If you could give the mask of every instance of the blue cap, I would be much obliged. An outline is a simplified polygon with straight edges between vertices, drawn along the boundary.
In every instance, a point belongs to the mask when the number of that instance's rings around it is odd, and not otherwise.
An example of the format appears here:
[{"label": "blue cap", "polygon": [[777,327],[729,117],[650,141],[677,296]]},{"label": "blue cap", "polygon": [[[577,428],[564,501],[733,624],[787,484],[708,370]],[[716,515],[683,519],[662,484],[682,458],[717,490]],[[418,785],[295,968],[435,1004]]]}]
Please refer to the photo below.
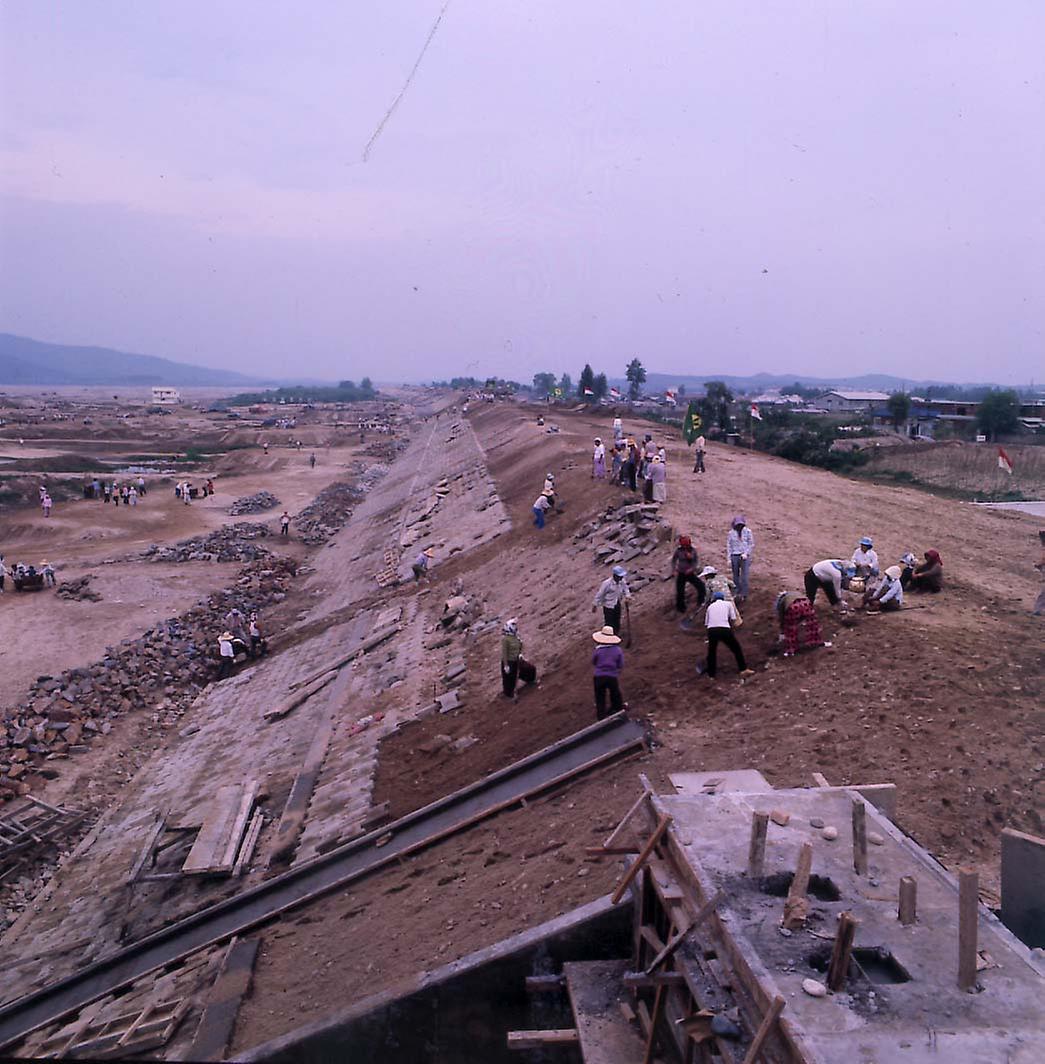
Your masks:
[{"label": "blue cap", "polygon": [[873,543],[870,537],[866,537],[861,538],[859,542],[861,546],[868,547],[872,547]]},{"label": "blue cap", "polygon": [[627,575],[626,571],[621,565],[615,565],[612,570],[612,575],[614,576],[623,578]]},{"label": "blue cap", "polygon": [[724,593],[720,591],[713,593],[711,601],[713,602],[718,601],[724,601],[725,597]]}]

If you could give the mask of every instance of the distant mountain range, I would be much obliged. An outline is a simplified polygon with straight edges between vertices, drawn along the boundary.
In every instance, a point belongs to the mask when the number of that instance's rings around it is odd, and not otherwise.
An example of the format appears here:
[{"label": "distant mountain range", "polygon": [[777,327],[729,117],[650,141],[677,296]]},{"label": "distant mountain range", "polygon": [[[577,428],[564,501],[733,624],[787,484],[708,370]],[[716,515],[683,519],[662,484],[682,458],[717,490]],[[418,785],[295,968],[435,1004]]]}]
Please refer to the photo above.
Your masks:
[{"label": "distant mountain range", "polygon": [[237,386],[275,383],[233,372],[192,365],[153,356],[128,353],[101,347],[73,346],[43,342],[0,332],[0,385],[74,385],[139,386],[163,385],[170,386]]},{"label": "distant mountain range", "polygon": [[[711,380],[722,380],[735,392],[746,394],[775,390],[786,390],[796,383],[809,387],[829,389],[845,387],[856,390],[879,391],[889,393],[900,390],[910,391],[932,386],[937,387],[951,385],[966,387],[989,386],[983,382],[962,384],[955,381],[906,379],[886,374],[873,373],[835,378],[824,378],[791,373],[777,374],[762,373],[746,376],[735,376],[712,373],[699,375],[671,374],[648,371],[644,391],[652,393],[684,385],[687,391],[703,393],[704,383]],[[627,380],[620,378],[610,382],[617,386],[627,386]]]}]

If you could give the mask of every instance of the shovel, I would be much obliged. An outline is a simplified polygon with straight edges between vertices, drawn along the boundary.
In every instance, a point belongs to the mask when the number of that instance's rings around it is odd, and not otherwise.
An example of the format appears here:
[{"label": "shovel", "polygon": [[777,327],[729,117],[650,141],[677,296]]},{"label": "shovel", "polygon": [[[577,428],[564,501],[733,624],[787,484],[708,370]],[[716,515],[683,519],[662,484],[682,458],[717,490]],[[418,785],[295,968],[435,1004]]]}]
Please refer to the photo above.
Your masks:
[{"label": "shovel", "polygon": [[624,643],[625,647],[630,649],[633,641],[632,628],[630,617],[630,606],[626,601],[625,603],[626,633]]}]

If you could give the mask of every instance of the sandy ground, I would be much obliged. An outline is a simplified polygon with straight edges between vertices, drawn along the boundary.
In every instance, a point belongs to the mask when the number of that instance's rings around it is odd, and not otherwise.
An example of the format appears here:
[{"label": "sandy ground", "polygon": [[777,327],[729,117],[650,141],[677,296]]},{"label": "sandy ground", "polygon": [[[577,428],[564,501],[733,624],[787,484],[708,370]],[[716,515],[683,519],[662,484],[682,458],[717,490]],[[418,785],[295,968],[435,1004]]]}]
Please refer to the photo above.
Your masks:
[{"label": "sandy ground", "polygon": [[[703,634],[680,630],[670,581],[652,582],[633,600],[634,644],[627,652],[623,686],[631,715],[649,722],[653,744],[650,754],[571,787],[555,808],[540,803],[433,848],[398,871],[373,876],[341,899],[324,900],[264,939],[252,997],[241,1013],[236,1045],[244,1047],[328,1013],[359,995],[411,983],[416,974],[605,892],[616,869],[599,867],[583,874],[583,846],[604,834],[638,791],[639,770],[668,791],[670,771],[757,768],[778,787],[811,785],[814,770],[836,783],[896,782],[901,826],[950,867],[978,867],[986,901],[997,901],[998,835],[1003,826],[1041,831],[1041,621],[1027,614],[1037,590],[1036,528],[1029,517],[980,510],[919,492],[851,481],[761,455],[712,446],[706,475],[694,476],[686,447],[668,439],[670,478],[666,516],[677,529],[691,531],[705,561],[721,564],[731,514],[744,511],[757,537],[756,564],[740,640],[757,675],[741,683],[727,654],[717,681],[697,678],[694,666],[703,656]],[[373,801],[388,800],[396,815],[434,800],[593,721],[590,670],[591,597],[606,571],[576,549],[571,534],[597,511],[628,494],[589,478],[588,443],[607,426],[580,415],[555,416],[561,433],[544,435],[523,410],[498,405],[471,417],[515,527],[495,542],[439,565],[434,596],[460,579],[465,593],[482,597],[485,617],[518,616],[527,656],[540,667],[541,684],[510,703],[499,692],[497,634],[481,638],[467,652],[469,687],[464,709],[418,722],[383,741]],[[845,555],[870,531],[888,562],[905,550],[938,547],[947,567],[947,591],[898,615],[861,618],[849,629],[821,604],[825,636],[836,645],[789,660],[776,657],[772,600],[782,587],[800,587],[803,569],[823,557]],[[553,470],[567,509],[540,532],[533,528],[529,509],[547,470]],[[338,972],[337,999],[299,986],[305,962],[314,970]],[[662,547],[640,567],[665,575],[669,554]],[[476,740],[457,754],[445,739]],[[376,925],[388,949],[371,949]]]},{"label": "sandy ground", "polygon": [[[765,456],[712,445],[705,476],[694,475],[685,445],[668,437],[669,499],[663,514],[676,530],[691,532],[704,561],[721,565],[731,514],[744,511],[756,537],[755,567],[741,640],[757,675],[741,683],[727,655],[716,682],[696,677],[703,633],[682,631],[674,614],[666,545],[635,566],[655,579],[633,599],[634,643],[627,651],[623,685],[630,715],[649,722],[653,744],[647,757],[611,767],[550,799],[498,818],[312,905],[265,931],[252,993],[240,1013],[235,1048],[250,1046],[552,916],[605,892],[617,870],[584,860],[583,847],[604,836],[637,794],[639,770],[663,786],[674,769],[758,768],[777,786],[808,785],[815,770],[837,783],[895,782],[899,789],[899,824],[946,864],[979,867],[989,900],[997,885],[998,833],[1004,825],[1041,832],[1041,620],[1028,614],[1038,590],[1036,520],[1026,515],[977,508],[912,490],[853,481]],[[379,590],[372,580],[383,545],[406,526],[397,515],[438,478],[441,434],[386,478],[331,551],[318,552],[316,573],[287,610],[310,604],[321,614],[331,587],[357,610],[401,602],[411,607],[408,631],[358,671],[377,691],[365,708],[405,705],[436,689],[449,652],[425,651],[444,598],[456,582],[481,602],[485,619],[518,616],[527,656],[539,666],[541,683],[512,703],[500,696],[497,632],[451,649],[469,664],[462,709],[415,723],[381,743],[373,802],[389,800],[396,815],[452,791],[593,721],[590,669],[593,594],[606,573],[572,534],[599,511],[632,497],[589,476],[591,438],[607,434],[607,422],[579,414],[554,415],[561,433],[545,434],[525,407],[499,404],[475,409],[469,418],[513,527],[491,542],[482,539],[492,513],[470,505],[438,542],[479,544],[438,554],[432,587]],[[200,578],[187,568],[101,565],[160,534],[172,540],[225,522],[227,501],[265,486],[288,502],[296,491],[311,495],[338,472],[324,463],[312,474],[291,456],[253,451],[208,504],[184,508],[168,500],[98,519],[100,503],[70,503],[45,526],[36,510],[3,517],[0,532],[9,555],[41,545],[73,571],[122,571],[129,584],[102,604],[135,635],[146,626],[132,616],[153,593],[174,601]],[[782,587],[800,587],[803,569],[823,557],[848,556],[860,535],[873,534],[885,565],[907,549],[939,548],[946,570],[946,591],[897,615],[864,618],[844,629],[822,604],[819,611],[834,647],[787,660],[776,657],[772,601]],[[530,507],[549,469],[567,506],[542,532],[533,528]],[[57,655],[69,666],[96,655],[79,613],[68,640],[86,640],[75,652],[59,645]],[[127,720],[108,737],[113,748],[164,739]],[[20,629],[5,600],[0,645],[8,648]],[[476,740],[459,754],[431,741],[440,736]],[[46,622],[47,608],[33,601],[17,608],[42,612],[34,624]]]}]

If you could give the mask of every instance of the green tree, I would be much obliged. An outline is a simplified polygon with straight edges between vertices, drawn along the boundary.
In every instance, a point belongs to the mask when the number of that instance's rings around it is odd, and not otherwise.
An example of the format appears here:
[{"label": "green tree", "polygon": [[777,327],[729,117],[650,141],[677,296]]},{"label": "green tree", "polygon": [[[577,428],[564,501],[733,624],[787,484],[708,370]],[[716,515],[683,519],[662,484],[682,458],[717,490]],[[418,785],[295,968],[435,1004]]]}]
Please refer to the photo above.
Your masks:
[{"label": "green tree", "polygon": [[549,372],[536,373],[533,378],[533,390],[539,396],[546,396],[551,394],[555,387],[556,383],[556,379],[554,374]]},{"label": "green tree", "polygon": [[594,391],[593,387],[594,381],[594,372],[589,363],[586,363],[580,375],[577,390],[579,396],[583,399],[587,399],[586,391]]},{"label": "green tree", "polygon": [[569,374],[565,373],[561,377],[558,386],[564,398],[570,395],[573,389],[572,380]]},{"label": "green tree", "polygon": [[891,416],[894,428],[898,431],[906,421],[910,413],[912,404],[910,396],[906,392],[899,391],[891,394],[888,399],[886,404]]},{"label": "green tree", "polygon": [[724,431],[729,429],[729,408],[734,399],[733,393],[723,381],[710,381],[705,383],[705,397],[701,405],[702,413],[705,422],[709,424],[716,424]]},{"label": "green tree", "polygon": [[356,386],[355,382],[350,379],[348,380],[339,381],[338,386],[339,388],[349,390],[355,390]]},{"label": "green tree", "polygon": [[626,377],[629,382],[628,394],[630,399],[634,401],[638,399],[641,391],[641,386],[646,380],[646,372],[641,362],[638,358],[634,358],[628,365],[626,371]]},{"label": "green tree", "polygon": [[600,373],[595,376],[593,385],[594,397],[597,400],[602,400],[608,394],[608,381],[605,373]]},{"label": "green tree", "polygon": [[977,413],[977,421],[982,431],[993,441],[1000,435],[1014,432],[1018,428],[1019,400],[1017,393],[1013,390],[992,389],[981,401]]}]

